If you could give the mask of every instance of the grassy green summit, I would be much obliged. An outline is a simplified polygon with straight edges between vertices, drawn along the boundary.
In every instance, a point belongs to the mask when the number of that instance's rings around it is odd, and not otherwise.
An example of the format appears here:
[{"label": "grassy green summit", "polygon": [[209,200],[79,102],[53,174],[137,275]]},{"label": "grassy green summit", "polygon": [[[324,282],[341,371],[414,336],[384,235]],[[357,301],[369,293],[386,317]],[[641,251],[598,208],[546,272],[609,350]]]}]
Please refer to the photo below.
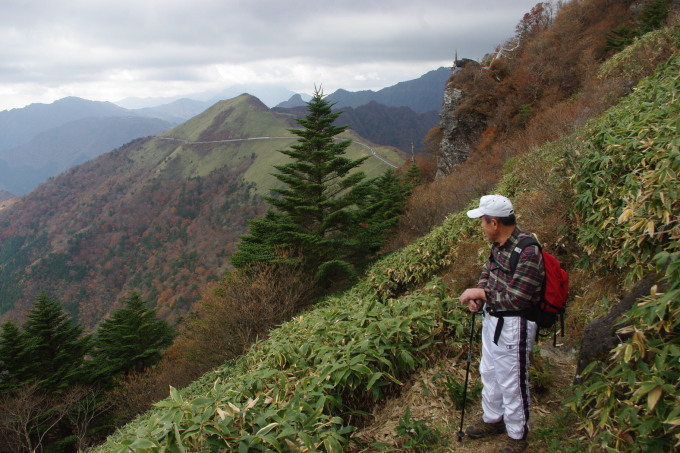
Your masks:
[{"label": "grassy green summit", "polygon": [[269,136],[289,136],[288,129],[295,126],[287,117],[272,112],[257,98],[247,94],[243,94],[232,99],[221,101],[195,117],[163,134],[162,137],[175,137],[195,142]]},{"label": "grassy green summit", "polygon": [[[155,168],[158,177],[185,178],[205,176],[216,169],[224,167],[237,168],[242,165],[249,165],[243,176],[246,181],[255,184],[257,193],[266,194],[279,182],[271,174],[274,165],[284,164],[288,158],[276,150],[285,149],[296,142],[297,138],[290,133],[290,129],[299,127],[290,117],[270,110],[258,99],[245,93],[235,98],[219,102],[196,117],[144,144],[132,157],[138,165]],[[402,154],[394,148],[372,145],[353,132],[349,131],[341,137],[354,140],[348,151],[348,158],[354,159],[375,153],[393,165],[401,165],[404,161]],[[360,170],[365,172],[369,178],[378,176],[393,166],[375,157],[367,160]]]}]

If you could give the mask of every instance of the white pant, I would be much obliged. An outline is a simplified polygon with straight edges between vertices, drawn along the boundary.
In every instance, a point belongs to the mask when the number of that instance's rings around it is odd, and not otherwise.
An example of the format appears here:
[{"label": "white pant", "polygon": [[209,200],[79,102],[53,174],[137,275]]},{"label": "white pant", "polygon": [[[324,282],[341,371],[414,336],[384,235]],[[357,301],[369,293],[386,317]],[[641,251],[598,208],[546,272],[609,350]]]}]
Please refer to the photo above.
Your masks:
[{"label": "white pant", "polygon": [[482,327],[482,355],[480,363],[480,372],[483,386],[482,395],[483,421],[487,423],[494,423],[503,420],[509,437],[516,439],[525,439],[529,430],[529,407],[530,401],[529,378],[529,361],[536,333],[536,324],[521,317],[505,317],[498,344],[493,343],[496,326],[499,319],[484,313]]}]

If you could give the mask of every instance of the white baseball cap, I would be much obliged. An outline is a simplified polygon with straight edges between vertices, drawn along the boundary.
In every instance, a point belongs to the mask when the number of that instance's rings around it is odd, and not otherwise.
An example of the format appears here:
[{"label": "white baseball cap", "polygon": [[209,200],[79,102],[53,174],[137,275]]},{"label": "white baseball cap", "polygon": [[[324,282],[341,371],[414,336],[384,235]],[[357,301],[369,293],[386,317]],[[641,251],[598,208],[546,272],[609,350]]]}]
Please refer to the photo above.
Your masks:
[{"label": "white baseball cap", "polygon": [[467,216],[470,218],[478,218],[487,215],[493,217],[508,217],[514,213],[513,205],[509,199],[500,195],[486,195],[481,197],[479,207],[467,212]]}]

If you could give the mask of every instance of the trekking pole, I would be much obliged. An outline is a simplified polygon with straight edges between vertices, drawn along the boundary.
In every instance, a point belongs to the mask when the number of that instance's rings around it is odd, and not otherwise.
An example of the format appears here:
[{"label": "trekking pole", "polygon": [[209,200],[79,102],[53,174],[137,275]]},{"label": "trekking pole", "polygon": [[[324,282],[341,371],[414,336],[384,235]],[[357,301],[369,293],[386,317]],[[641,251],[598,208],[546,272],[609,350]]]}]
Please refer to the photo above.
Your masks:
[{"label": "trekking pole", "polygon": [[458,438],[459,442],[463,440],[464,435],[463,428],[465,411],[467,392],[472,350],[473,336],[474,336],[475,318],[476,312],[471,312],[472,315],[471,320],[470,337],[470,341],[468,353],[467,357],[466,374],[465,378],[463,400],[461,417],[460,428],[458,434]]}]

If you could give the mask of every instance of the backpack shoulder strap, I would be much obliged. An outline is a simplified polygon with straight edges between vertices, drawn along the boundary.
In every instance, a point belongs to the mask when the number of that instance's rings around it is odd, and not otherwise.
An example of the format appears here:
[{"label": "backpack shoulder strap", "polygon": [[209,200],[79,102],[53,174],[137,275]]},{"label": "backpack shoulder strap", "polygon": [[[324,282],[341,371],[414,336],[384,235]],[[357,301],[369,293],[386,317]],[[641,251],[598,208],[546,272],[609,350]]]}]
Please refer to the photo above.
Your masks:
[{"label": "backpack shoulder strap", "polygon": [[526,248],[530,246],[534,245],[538,246],[540,251],[542,251],[542,248],[539,242],[533,237],[526,237],[519,241],[512,252],[510,258],[510,269],[513,274],[518,264],[521,252]]}]

